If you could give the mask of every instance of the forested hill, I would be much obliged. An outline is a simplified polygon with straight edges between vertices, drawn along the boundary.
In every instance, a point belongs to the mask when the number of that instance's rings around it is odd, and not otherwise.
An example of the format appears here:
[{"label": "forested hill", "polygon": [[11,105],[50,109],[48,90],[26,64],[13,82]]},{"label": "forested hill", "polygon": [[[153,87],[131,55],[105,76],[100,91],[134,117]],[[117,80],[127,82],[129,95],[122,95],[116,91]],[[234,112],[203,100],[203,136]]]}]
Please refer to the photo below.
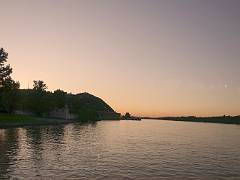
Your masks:
[{"label": "forested hill", "polygon": [[120,114],[114,112],[114,110],[106,103],[101,99],[95,96],[88,93],[73,94],[65,92],[59,89],[53,92],[47,91],[48,87],[42,80],[33,80],[33,89],[20,89],[20,82],[13,80],[11,76],[12,72],[11,66],[7,63],[8,57],[8,53],[2,48],[0,48],[0,113],[17,114],[28,114],[45,117],[52,116],[67,118],[73,115],[79,119],[106,119],[119,118]]},{"label": "forested hill", "polygon": [[114,111],[105,101],[104,101],[100,98],[86,92],[84,93],[80,93],[75,95],[75,99],[76,98],[78,99],[80,104],[84,107],[88,109],[92,109],[96,111],[115,112]]},{"label": "forested hill", "polygon": [[114,110],[105,102],[100,98],[95,96],[88,93],[83,93],[75,94],[67,93],[61,90],[57,90],[53,92],[47,91],[40,91],[32,89],[19,89],[19,98],[17,106],[17,110],[26,112],[30,112],[39,115],[46,115],[50,112],[54,110],[63,108],[67,106],[71,113],[77,114],[83,118],[95,118],[98,112],[114,112]]}]

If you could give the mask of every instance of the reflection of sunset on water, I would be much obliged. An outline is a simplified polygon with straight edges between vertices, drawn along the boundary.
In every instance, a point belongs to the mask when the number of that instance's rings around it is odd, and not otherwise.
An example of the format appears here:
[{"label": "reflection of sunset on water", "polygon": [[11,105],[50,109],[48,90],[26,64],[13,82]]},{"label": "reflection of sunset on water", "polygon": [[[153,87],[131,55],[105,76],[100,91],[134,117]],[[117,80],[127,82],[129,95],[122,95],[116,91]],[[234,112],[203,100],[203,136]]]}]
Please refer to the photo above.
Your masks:
[{"label": "reflection of sunset on water", "polygon": [[0,142],[5,140],[5,129],[0,129]]},{"label": "reflection of sunset on water", "polygon": [[115,179],[124,179],[127,173],[129,179],[136,179],[146,177],[178,176],[185,177],[192,173],[195,177],[213,177],[214,180],[218,177],[239,175],[240,159],[239,155],[240,144],[238,138],[240,134],[239,127],[234,125],[203,123],[182,122],[158,120],[147,120],[137,121],[124,120],[120,121],[102,121],[89,124],[74,124],[50,126],[15,128],[0,130],[0,179],[4,177],[16,177],[26,179],[35,179],[40,177],[44,179],[79,179],[83,178],[92,179],[96,177],[103,180],[107,177]]}]

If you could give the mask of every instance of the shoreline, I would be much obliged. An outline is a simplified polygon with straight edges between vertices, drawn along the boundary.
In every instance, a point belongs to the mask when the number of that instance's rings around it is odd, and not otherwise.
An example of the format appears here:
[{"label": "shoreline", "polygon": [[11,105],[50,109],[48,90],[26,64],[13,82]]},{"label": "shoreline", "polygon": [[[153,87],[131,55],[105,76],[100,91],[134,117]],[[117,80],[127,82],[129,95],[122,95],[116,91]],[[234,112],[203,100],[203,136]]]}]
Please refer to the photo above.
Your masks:
[{"label": "shoreline", "polygon": [[50,126],[54,125],[69,124],[78,122],[80,121],[60,121],[62,120],[58,121],[50,122],[46,121],[34,123],[30,122],[32,123],[28,122],[30,123],[14,123],[6,124],[2,125],[0,122],[0,129],[16,128],[24,127],[35,126],[45,126],[49,125]]},{"label": "shoreline", "polygon": [[71,120],[52,118],[45,118],[32,116],[28,116],[20,115],[22,116],[16,115],[0,115],[0,129],[12,128],[30,126],[39,126],[50,125],[67,124],[77,122],[82,122],[80,121],[75,120]]},{"label": "shoreline", "polygon": [[198,117],[191,116],[187,117],[162,117],[156,118],[144,117],[143,119],[163,120],[174,121],[191,122],[209,123],[227,124],[238,125],[240,125],[240,116],[228,116],[210,117]]},{"label": "shoreline", "polygon": [[[112,121],[107,119],[93,120],[89,120],[71,119],[52,118],[46,117],[42,117],[26,115],[16,115],[0,114],[0,129],[15,128],[19,127],[34,126],[60,125],[62,124],[81,123],[94,123],[98,121]],[[113,119],[111,120],[115,121],[117,120]]]},{"label": "shoreline", "polygon": [[[15,128],[20,127],[33,126],[58,125],[62,124],[79,123],[83,123],[86,121],[76,120],[71,120],[56,118],[40,117],[24,115],[14,115],[0,114],[0,129]],[[230,116],[210,117],[196,117],[191,116],[187,117],[163,117],[155,118],[145,117],[141,119],[163,120],[174,121],[193,122],[208,123],[229,124],[236,125],[240,125],[240,116]]]}]

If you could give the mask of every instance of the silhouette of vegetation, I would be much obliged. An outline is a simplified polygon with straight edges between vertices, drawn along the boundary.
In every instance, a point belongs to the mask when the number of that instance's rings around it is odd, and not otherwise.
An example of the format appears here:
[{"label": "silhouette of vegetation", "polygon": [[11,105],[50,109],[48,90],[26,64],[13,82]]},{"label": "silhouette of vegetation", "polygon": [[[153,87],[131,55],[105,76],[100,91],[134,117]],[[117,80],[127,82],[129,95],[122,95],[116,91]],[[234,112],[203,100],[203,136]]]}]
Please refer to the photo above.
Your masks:
[{"label": "silhouette of vegetation", "polygon": [[94,120],[98,120],[97,112],[101,111],[108,112],[113,112],[114,114],[114,110],[107,104],[101,99],[88,93],[81,93],[75,95],[69,94],[67,97],[67,104],[69,107],[71,112],[78,115],[79,119],[84,120],[84,121],[87,120],[91,119]]},{"label": "silhouette of vegetation", "polygon": [[124,117],[124,118],[128,119],[132,117],[131,116],[129,112],[127,112]]},{"label": "silhouette of vegetation", "polygon": [[[59,109],[65,108],[66,106],[69,107],[70,114],[71,113],[78,115],[77,119],[82,120],[98,120],[97,112],[101,111],[108,112],[115,112],[112,108],[101,99],[88,93],[82,93],[74,95],[75,94],[69,94],[59,89],[52,92],[37,88],[33,89],[19,89],[20,100],[19,100],[17,109],[24,112],[30,112],[39,116],[44,117],[48,117],[49,113],[54,110]],[[42,81],[41,81],[45,86],[46,88],[46,84]],[[41,82],[39,81],[33,81],[36,82]]]},{"label": "silhouette of vegetation", "polygon": [[[0,50],[0,113],[2,113],[0,118],[1,124],[5,123],[6,125],[6,120],[10,120],[13,124],[16,123],[13,119],[24,124],[37,124],[41,123],[31,116],[42,117],[50,117],[50,114],[57,111],[61,113],[60,117],[67,118],[66,114],[70,113],[74,114],[75,119],[84,121],[88,120],[94,121],[99,120],[98,112],[108,112],[108,115],[112,113],[117,115],[112,108],[99,98],[87,93],[73,94],[65,92],[59,89],[53,92],[47,91],[48,88],[46,83],[41,80],[33,80],[33,89],[20,89],[20,85],[19,82],[15,82],[11,77],[12,69],[10,65],[6,63],[8,58],[8,54],[2,47]],[[14,113],[25,115],[25,116],[18,115],[14,115],[10,116],[3,115],[3,113],[13,114]],[[26,115],[31,115],[30,121]],[[105,117],[102,114],[101,118]],[[22,120],[23,117],[26,120]]]},{"label": "silhouette of vegetation", "polygon": [[125,120],[136,120],[140,121],[142,119],[139,117],[132,116],[128,111],[124,116],[121,117]]},{"label": "silhouette of vegetation", "polygon": [[12,69],[8,63],[8,65],[4,64],[7,62],[8,57],[8,53],[2,48],[0,50],[0,112],[6,112],[10,114],[13,113],[16,108],[16,103],[18,99],[18,95],[17,91],[20,87],[20,83],[19,82],[15,82],[11,77],[12,71]]},{"label": "silhouette of vegetation", "polygon": [[225,116],[206,117],[201,117],[189,116],[183,117],[162,117],[156,118],[144,117],[144,119],[153,119],[166,120],[179,121],[196,122],[202,122],[215,123],[232,124],[240,124],[240,116],[229,116],[223,115]]},{"label": "silhouette of vegetation", "polygon": [[67,93],[62,90],[58,89],[59,90],[56,90],[53,92],[51,100],[52,100],[52,106],[59,109],[64,108],[66,104],[67,98]]},{"label": "silhouette of vegetation", "polygon": [[30,108],[29,110],[35,114],[40,115],[38,116],[43,116],[48,112],[51,110],[51,102],[50,93],[46,91],[47,89],[47,87],[44,81],[39,80],[37,81],[32,81],[34,82],[33,87],[33,91],[30,93],[31,97]]},{"label": "silhouette of vegetation", "polygon": [[34,83],[33,86],[33,90],[37,91],[44,92],[48,89],[47,85],[43,82],[45,81],[37,80],[39,81],[34,80],[33,83]]}]

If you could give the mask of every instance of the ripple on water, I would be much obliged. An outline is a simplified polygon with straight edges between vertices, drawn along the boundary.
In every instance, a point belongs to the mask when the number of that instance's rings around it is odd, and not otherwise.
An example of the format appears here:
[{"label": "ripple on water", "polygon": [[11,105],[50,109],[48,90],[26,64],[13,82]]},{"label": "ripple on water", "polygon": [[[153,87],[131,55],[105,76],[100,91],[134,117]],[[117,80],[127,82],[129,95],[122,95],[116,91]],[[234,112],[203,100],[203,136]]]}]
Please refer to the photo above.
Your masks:
[{"label": "ripple on water", "polygon": [[49,126],[18,128],[5,130],[0,132],[0,179],[8,178],[39,179],[72,179],[76,178],[87,179],[92,178],[103,179],[107,178],[112,179],[134,179],[157,178],[162,177],[170,179],[174,177],[205,178],[240,178],[240,126],[219,124],[197,123],[166,121],[144,120],[139,122],[129,121],[103,121],[92,124],[74,124],[55,126]]}]

